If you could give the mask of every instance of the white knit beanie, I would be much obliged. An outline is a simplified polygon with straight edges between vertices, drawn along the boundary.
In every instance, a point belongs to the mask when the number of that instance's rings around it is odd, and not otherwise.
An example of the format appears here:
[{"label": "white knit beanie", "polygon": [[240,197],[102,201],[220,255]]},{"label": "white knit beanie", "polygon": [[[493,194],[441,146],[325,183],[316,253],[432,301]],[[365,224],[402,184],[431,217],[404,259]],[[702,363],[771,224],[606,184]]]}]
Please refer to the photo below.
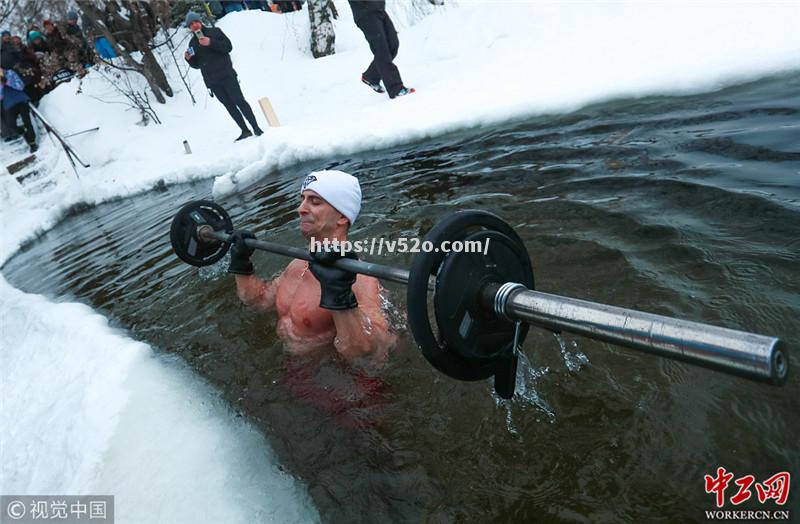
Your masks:
[{"label": "white knit beanie", "polygon": [[360,211],[362,194],[358,178],[344,172],[336,170],[313,171],[306,176],[302,184],[300,192],[311,190],[315,192],[349,220],[352,227]]}]

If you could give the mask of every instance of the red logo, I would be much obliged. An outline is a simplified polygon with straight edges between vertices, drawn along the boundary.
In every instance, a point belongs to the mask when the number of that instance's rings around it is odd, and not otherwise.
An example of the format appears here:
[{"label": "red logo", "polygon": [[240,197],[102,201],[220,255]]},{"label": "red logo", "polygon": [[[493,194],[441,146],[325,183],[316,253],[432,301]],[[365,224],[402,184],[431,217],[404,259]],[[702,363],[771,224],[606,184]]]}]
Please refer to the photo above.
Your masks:
[{"label": "red logo", "polygon": [[[788,498],[790,483],[790,472],[780,472],[760,483],[756,482],[754,475],[745,475],[734,481],[734,485],[738,486],[738,491],[728,499],[735,506],[741,504],[751,498],[752,494],[751,488],[754,484],[758,500],[762,504],[769,500],[775,500],[777,505],[784,505]],[[705,493],[716,495],[716,506],[721,509],[725,503],[725,492],[734,476],[733,472],[727,472],[725,468],[718,466],[716,476],[705,475]]]}]

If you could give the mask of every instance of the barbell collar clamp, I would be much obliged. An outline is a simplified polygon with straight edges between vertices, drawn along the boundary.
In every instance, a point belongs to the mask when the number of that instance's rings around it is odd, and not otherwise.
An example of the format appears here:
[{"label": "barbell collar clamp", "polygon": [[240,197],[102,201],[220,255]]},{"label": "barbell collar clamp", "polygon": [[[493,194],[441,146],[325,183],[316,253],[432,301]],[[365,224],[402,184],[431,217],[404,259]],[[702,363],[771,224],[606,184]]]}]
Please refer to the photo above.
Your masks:
[{"label": "barbell collar clamp", "polygon": [[519,283],[512,282],[508,282],[501,285],[494,295],[493,306],[494,313],[499,317],[512,322],[516,321],[506,313],[506,305],[509,298],[513,295],[515,291],[519,291],[528,290],[525,286]]},{"label": "barbell collar clamp", "polygon": [[198,227],[196,235],[198,240],[202,242],[209,243],[222,242],[220,241],[227,241],[227,237],[225,240],[218,239],[217,232],[209,225],[205,224]]}]

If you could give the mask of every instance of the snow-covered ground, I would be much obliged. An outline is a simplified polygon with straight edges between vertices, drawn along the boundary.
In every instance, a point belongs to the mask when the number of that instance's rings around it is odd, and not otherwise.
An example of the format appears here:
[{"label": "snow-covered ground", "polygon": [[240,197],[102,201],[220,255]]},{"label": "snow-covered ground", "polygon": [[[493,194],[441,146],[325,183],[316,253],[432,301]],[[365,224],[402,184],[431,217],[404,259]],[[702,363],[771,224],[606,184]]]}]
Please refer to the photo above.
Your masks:
[{"label": "snow-covered ground", "polygon": [[[799,2],[760,2],[450,2],[422,17],[404,0],[388,3],[400,35],[399,68],[407,85],[419,89],[416,94],[392,101],[363,87],[358,78],[371,59],[367,43],[353,23],[347,2],[338,0],[337,54],[315,61],[308,50],[308,21],[306,11],[281,16],[262,12],[233,13],[219,23],[234,44],[233,58],[244,92],[267,133],[235,144],[238,130],[220,103],[208,96],[197,71],[189,74],[198,103],[193,106],[173,66],[167,71],[176,94],[165,106],[154,104],[163,125],[137,126],[139,114],[108,102],[112,90],[97,73],[61,86],[43,100],[39,110],[64,134],[99,126],[100,132],[79,135],[69,140],[92,167],[75,176],[61,150],[41,136],[40,166],[48,170],[46,180],[21,186],[9,175],[0,175],[0,264],[9,258],[25,240],[54,225],[69,206],[81,202],[94,203],[147,190],[157,184],[213,177],[215,194],[231,193],[272,169],[300,161],[392,146],[465,127],[492,124],[527,115],[567,112],[591,103],[615,98],[708,91],[775,73],[800,69]],[[0,275],[0,464],[0,493],[116,493],[119,522],[156,520],[140,513],[142,504],[160,508],[162,521],[253,521],[253,515],[281,515],[283,520],[316,518],[301,485],[275,471],[267,443],[248,425],[232,417],[210,389],[179,364],[155,357],[151,349],[108,327],[104,319],[83,305],[57,303],[13,289]],[[268,129],[255,101],[268,95],[283,125]],[[5,165],[12,160],[8,148],[0,149]],[[194,153],[185,155],[182,141],[187,139]]]}]

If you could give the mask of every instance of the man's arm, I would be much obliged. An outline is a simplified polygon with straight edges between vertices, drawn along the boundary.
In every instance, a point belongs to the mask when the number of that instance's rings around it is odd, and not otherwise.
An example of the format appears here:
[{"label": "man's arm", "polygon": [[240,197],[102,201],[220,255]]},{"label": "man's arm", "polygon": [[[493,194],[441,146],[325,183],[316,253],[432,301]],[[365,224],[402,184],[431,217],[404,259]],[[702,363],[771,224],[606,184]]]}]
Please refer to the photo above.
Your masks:
[{"label": "man's arm", "polygon": [[255,276],[253,264],[250,259],[255,250],[246,241],[256,239],[252,232],[245,230],[233,230],[231,234],[230,263],[227,272],[235,275],[238,296],[244,304],[261,310],[269,310],[275,308],[276,291],[282,275],[269,283]]},{"label": "man's arm", "polygon": [[279,280],[282,278],[283,274],[271,281],[267,282],[253,275],[241,275],[237,274],[235,277],[237,289],[237,294],[241,301],[246,305],[262,311],[269,311],[275,309],[275,303]]},{"label": "man's arm", "polygon": [[215,51],[222,53],[230,53],[232,50],[232,43],[222,30],[218,28],[214,28],[215,30],[213,33],[208,35],[210,39],[209,47]]},{"label": "man's arm", "polygon": [[334,343],[338,353],[347,360],[362,358],[368,356],[374,359],[382,361],[387,357],[389,349],[394,345],[396,338],[389,330],[388,322],[381,307],[380,300],[380,287],[377,279],[360,275],[353,289],[359,305],[355,308],[343,310],[332,310],[331,312],[337,332]]},{"label": "man's arm", "polygon": [[190,55],[187,50],[187,52],[185,52],[184,57],[187,62],[190,66],[191,67],[195,69],[200,69],[200,66],[197,61],[197,57],[195,53],[195,55]]},{"label": "man's arm", "polygon": [[[190,54],[187,48],[184,54],[184,58],[191,67],[195,69],[199,69],[200,65],[196,54]],[[198,48],[194,47],[199,44],[196,37],[192,37],[192,39],[190,39],[189,46],[196,50]]]}]

